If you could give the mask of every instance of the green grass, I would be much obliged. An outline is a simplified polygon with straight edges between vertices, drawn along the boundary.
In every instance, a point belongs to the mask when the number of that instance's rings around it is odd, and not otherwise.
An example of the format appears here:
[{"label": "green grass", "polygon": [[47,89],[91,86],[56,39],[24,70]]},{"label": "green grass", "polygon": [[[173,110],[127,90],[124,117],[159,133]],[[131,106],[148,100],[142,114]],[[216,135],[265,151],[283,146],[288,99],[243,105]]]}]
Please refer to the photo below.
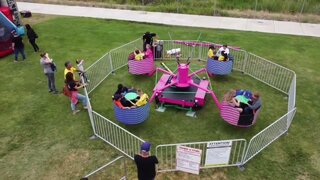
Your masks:
[{"label": "green grass", "polygon": [[[56,76],[57,86],[61,89],[63,85],[63,65],[66,60],[74,61],[78,58],[85,58],[87,67],[111,49],[135,39],[140,36],[147,30],[158,33],[161,39],[169,39],[167,32],[171,32],[174,39],[196,39],[200,31],[204,34],[203,40],[238,46],[246,50],[294,70],[297,74],[297,105],[298,109],[288,135],[275,142],[248,163],[244,172],[240,172],[237,168],[223,168],[203,170],[200,175],[201,179],[211,179],[215,177],[221,179],[317,179],[320,175],[320,155],[319,148],[320,142],[318,137],[317,128],[320,124],[318,110],[320,106],[318,101],[320,74],[318,69],[320,65],[319,38],[266,34],[262,33],[192,28],[176,27],[86,18],[59,17],[33,25],[40,37],[38,44],[43,51],[47,51],[56,62],[59,68]],[[69,100],[62,95],[55,96],[47,92],[46,80],[39,63],[39,53],[33,53],[30,45],[25,41],[26,45],[27,61],[14,64],[12,55],[0,60],[1,86],[0,140],[1,144],[0,153],[0,171],[3,179],[77,179],[94,169],[118,156],[118,152],[100,140],[92,141],[87,139],[92,133],[88,116],[84,110],[74,117],[71,113]],[[185,118],[184,112],[170,109],[163,116],[168,117],[170,112],[181,121],[169,120],[159,117],[157,113],[152,112],[150,119],[140,127],[130,127],[130,131],[134,131],[141,135],[143,139],[152,140],[155,144],[178,141],[195,141],[199,136],[203,137],[208,136],[206,140],[213,140],[243,136],[249,138],[266,126],[285,111],[285,102],[281,100],[282,94],[260,83],[254,82],[249,78],[238,73],[234,73],[230,77],[213,79],[217,85],[212,88],[217,91],[219,99],[222,92],[232,87],[250,88],[262,91],[264,100],[264,108],[258,123],[255,127],[243,130],[237,129],[227,125],[213,117],[217,116],[216,108],[211,100],[198,114],[199,120]],[[92,95],[93,106],[98,112],[113,117],[113,112],[108,106],[110,102],[110,97],[116,86],[115,82],[122,81],[126,84],[140,86],[136,81],[149,82],[145,89],[150,89],[153,85],[145,77],[124,76],[125,69],[120,69],[116,76],[102,84]],[[157,122],[162,131],[185,123],[184,132],[175,135],[170,134],[168,138],[151,129],[142,129],[150,126]],[[160,174],[159,179],[196,179],[198,177],[182,173]],[[129,161],[129,179],[135,179],[135,170],[133,162]],[[189,134],[195,124],[198,129],[205,128],[203,132],[199,131],[191,137]],[[206,110],[211,111],[213,116],[203,113]],[[277,106],[284,108],[278,111]],[[269,99],[280,99],[275,101]]]}]

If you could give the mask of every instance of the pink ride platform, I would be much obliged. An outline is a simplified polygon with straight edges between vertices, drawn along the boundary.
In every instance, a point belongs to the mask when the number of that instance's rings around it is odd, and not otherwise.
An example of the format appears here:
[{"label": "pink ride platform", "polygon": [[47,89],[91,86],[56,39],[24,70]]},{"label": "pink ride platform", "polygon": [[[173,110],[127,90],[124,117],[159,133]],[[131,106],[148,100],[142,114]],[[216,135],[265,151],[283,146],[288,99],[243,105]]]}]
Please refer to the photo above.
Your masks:
[{"label": "pink ride platform", "polygon": [[157,68],[156,70],[164,73],[157,83],[153,90],[153,94],[150,99],[151,103],[154,99],[163,105],[164,104],[173,105],[177,105],[184,108],[188,108],[201,107],[205,105],[205,97],[206,93],[210,94],[213,98],[216,104],[220,108],[220,104],[213,91],[209,89],[209,84],[210,84],[209,80],[201,79],[195,75],[206,71],[205,67],[189,74],[189,62],[185,64],[181,63],[181,65],[178,60],[178,69],[175,75],[166,65],[162,63],[165,69]]}]

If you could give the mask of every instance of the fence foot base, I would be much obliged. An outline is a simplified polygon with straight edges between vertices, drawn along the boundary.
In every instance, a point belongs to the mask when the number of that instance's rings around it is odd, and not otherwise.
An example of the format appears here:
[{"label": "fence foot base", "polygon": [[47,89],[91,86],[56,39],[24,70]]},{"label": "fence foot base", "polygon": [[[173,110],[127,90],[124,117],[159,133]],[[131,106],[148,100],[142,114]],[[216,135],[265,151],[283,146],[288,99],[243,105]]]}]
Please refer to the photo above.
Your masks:
[{"label": "fence foot base", "polygon": [[244,171],[245,169],[244,165],[239,165],[238,167],[240,171]]},{"label": "fence foot base", "polygon": [[94,140],[98,139],[98,137],[94,135],[93,135],[89,137],[90,140]]}]

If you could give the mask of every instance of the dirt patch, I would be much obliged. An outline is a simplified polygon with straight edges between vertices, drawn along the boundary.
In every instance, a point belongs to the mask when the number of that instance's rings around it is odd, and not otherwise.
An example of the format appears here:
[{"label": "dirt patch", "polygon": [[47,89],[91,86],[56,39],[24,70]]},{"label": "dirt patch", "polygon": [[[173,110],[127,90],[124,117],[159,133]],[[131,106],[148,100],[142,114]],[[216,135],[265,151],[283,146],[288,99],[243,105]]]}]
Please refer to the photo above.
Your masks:
[{"label": "dirt patch", "polygon": [[84,175],[80,173],[83,169],[83,165],[87,164],[89,160],[90,156],[89,157],[89,152],[85,150],[71,150],[71,151],[65,154],[59,161],[59,163],[53,163],[58,165],[56,167],[52,167],[50,171],[45,175],[50,179],[59,179],[62,177],[80,177]]},{"label": "dirt patch", "polygon": [[296,177],[296,180],[310,180],[310,177],[308,173],[306,172],[302,174],[301,174]]},{"label": "dirt patch", "polygon": [[21,18],[21,19],[23,23],[24,24],[28,24],[32,25],[40,23],[45,22],[58,17],[59,16],[53,15],[38,14],[34,14],[33,12],[32,17],[28,18]]},{"label": "dirt patch", "polygon": [[318,152],[316,151],[314,152],[313,153],[311,157],[311,161],[312,165],[314,168],[315,169],[317,169],[320,173],[320,156]]},{"label": "dirt patch", "polygon": [[173,180],[177,179],[190,180],[226,180],[228,179],[226,175],[225,170],[220,168],[216,168],[218,169],[207,169],[201,170],[200,175],[195,175],[187,173],[181,172],[174,172],[160,173],[157,175],[157,179],[166,180]]}]

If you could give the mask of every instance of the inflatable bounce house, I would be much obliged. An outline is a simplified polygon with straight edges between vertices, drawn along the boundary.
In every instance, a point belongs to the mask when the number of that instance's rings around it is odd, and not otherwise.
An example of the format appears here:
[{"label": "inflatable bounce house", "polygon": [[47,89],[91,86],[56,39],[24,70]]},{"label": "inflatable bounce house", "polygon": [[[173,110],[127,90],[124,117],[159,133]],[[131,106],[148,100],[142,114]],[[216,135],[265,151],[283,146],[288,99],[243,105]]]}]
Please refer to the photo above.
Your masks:
[{"label": "inflatable bounce house", "polygon": [[16,24],[18,25],[20,24],[19,20],[19,16],[17,8],[15,1],[10,0],[6,1],[0,0],[0,58],[10,54],[12,53],[12,49],[11,47],[12,41],[11,30],[15,30],[19,33],[17,34],[23,35],[24,31],[23,27],[17,27]]}]

